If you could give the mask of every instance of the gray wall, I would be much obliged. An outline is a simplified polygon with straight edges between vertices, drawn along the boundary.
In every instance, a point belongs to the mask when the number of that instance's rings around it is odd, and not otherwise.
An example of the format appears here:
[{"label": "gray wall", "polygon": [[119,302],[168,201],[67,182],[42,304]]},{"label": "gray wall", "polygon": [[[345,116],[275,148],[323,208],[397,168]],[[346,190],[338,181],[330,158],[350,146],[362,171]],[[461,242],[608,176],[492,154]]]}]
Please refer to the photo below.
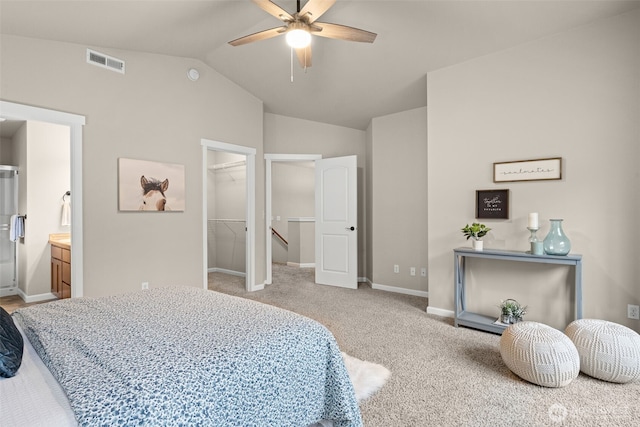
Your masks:
[{"label": "gray wall", "polygon": [[0,138],[0,165],[13,165],[13,144],[11,138]]},{"label": "gray wall", "polygon": [[[529,212],[540,212],[542,238],[548,231],[548,218],[563,218],[565,231],[572,242],[572,252],[583,254],[584,270],[584,315],[588,318],[600,318],[624,324],[640,332],[640,322],[626,318],[627,304],[640,304],[640,263],[639,232],[636,224],[640,215],[640,142],[640,10],[497,53],[428,74],[429,168],[429,276],[430,308],[453,310],[453,248],[468,245],[458,229],[474,219],[474,196],[477,189],[506,188],[511,189],[511,211],[509,220],[484,221],[492,228],[484,247],[525,250],[527,246],[527,216]],[[572,278],[565,267],[550,268],[473,263],[472,292],[475,310],[496,315],[499,299],[514,298],[530,306],[528,319],[543,321],[559,328],[566,327],[572,296],[566,289]],[[493,184],[492,179],[492,162],[557,157],[564,158],[563,180]]]},{"label": "gray wall", "polygon": [[[373,119],[370,126],[371,134],[368,155],[371,162],[370,207],[367,211],[370,227],[370,237],[368,250],[371,254],[372,260],[371,279],[375,286],[398,288],[405,290],[418,291],[419,296],[428,291],[427,277],[421,275],[421,269],[427,267],[427,143],[426,108],[418,108],[412,110]],[[415,267],[415,277],[410,274],[410,267]],[[394,273],[394,265],[399,265],[399,273]]]},{"label": "gray wall", "polygon": [[[0,99],[87,116],[83,133],[84,295],[97,296],[141,289],[141,282],[148,281],[151,287],[173,284],[201,287],[203,283],[203,168],[201,138],[257,148],[256,159],[262,159],[263,108],[261,101],[197,60],[101,48],[96,50],[126,61],[127,74],[123,75],[85,63],[86,46],[3,35],[0,40],[1,69]],[[186,207],[184,212],[157,213],[117,212],[117,159],[121,157],[185,164],[186,186]],[[263,161],[257,161],[256,211],[256,282],[262,284],[265,278],[264,253],[264,223],[260,219],[264,210]],[[192,67],[198,68],[201,78],[196,82],[189,81],[185,73]]]}]

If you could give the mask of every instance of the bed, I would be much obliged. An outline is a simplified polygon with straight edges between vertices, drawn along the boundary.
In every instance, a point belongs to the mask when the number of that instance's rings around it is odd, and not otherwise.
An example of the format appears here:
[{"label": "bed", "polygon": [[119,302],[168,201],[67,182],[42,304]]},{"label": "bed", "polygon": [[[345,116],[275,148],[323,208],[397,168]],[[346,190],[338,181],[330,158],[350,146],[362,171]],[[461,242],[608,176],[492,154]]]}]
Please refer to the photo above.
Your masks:
[{"label": "bed", "polygon": [[110,426],[123,425],[281,426],[302,427],[329,420],[336,427],[359,427],[362,422],[353,388],[334,337],[325,327],[310,319],[285,310],[221,293],[188,287],[170,287],[108,297],[62,300],[16,310],[12,317],[26,340],[22,364],[13,378],[0,378],[2,420],[10,425]]}]

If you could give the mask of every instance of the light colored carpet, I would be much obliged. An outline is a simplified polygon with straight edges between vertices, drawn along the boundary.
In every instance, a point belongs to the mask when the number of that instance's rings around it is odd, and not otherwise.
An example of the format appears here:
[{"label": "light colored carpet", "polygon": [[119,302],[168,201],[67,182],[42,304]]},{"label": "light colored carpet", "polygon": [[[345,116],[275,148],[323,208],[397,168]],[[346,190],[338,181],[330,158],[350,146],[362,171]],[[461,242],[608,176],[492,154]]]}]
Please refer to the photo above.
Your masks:
[{"label": "light colored carpet", "polygon": [[392,373],[386,384],[376,393],[360,405],[366,427],[435,426],[638,426],[640,422],[640,381],[621,385],[596,380],[581,373],[575,381],[563,388],[551,389],[531,384],[515,376],[502,362],[499,351],[499,336],[471,329],[453,327],[451,319],[426,314],[427,299],[375,290],[362,283],[356,291],[313,284],[313,269],[301,269],[274,264],[273,283],[263,291],[248,293],[244,290],[244,279],[212,272],[209,277],[209,288],[278,306],[310,317],[325,325],[335,336],[342,351],[354,357],[386,366]]}]

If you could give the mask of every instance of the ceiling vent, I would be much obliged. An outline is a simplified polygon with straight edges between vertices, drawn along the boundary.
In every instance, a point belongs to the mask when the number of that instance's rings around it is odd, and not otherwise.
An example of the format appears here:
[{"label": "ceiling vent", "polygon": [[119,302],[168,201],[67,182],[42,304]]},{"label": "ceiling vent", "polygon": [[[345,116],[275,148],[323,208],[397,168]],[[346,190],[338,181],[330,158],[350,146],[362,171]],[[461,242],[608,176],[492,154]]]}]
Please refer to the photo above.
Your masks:
[{"label": "ceiling vent", "polygon": [[124,61],[92,50],[87,48],[87,62],[91,64],[124,74],[125,72],[125,65]]}]

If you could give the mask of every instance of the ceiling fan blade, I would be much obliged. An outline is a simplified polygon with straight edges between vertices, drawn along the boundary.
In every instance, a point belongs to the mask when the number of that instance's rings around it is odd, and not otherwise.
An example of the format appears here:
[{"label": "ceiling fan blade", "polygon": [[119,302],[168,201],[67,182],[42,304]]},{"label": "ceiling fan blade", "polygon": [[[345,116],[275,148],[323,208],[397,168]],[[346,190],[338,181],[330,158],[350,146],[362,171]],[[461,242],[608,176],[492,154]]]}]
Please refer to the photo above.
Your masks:
[{"label": "ceiling fan blade", "polygon": [[329,23],[315,22],[314,26],[322,27],[322,31],[314,31],[312,27],[312,34],[323,37],[359,42],[374,43],[373,42],[378,34],[364,30],[342,25]]},{"label": "ceiling fan blade", "polygon": [[252,0],[255,4],[268,13],[277,18],[284,21],[289,19],[290,21],[294,20],[293,16],[276,4],[269,0]]},{"label": "ceiling fan blade", "polygon": [[312,63],[311,59],[312,57],[311,49],[311,45],[310,45],[305,48],[301,48],[295,49],[298,60],[300,64],[303,68],[307,68],[311,67]]},{"label": "ceiling fan blade", "polygon": [[299,13],[300,17],[304,16],[308,14],[308,22],[312,23],[316,20],[323,14],[331,7],[332,7],[336,0],[309,0],[302,9]]},{"label": "ceiling fan blade", "polygon": [[257,41],[268,39],[279,35],[285,32],[287,27],[278,27],[262,31],[233,40],[228,42],[231,46],[237,46],[246,44]]}]

